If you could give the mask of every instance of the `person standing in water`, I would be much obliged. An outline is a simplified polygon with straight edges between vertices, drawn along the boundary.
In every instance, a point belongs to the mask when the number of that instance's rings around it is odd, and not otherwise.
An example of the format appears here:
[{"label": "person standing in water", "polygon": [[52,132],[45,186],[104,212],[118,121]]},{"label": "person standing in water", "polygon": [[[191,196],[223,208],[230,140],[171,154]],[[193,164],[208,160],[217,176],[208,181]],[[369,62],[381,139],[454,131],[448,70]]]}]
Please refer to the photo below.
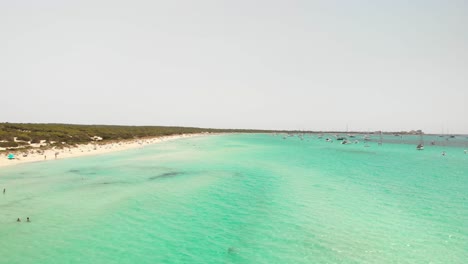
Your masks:
[{"label": "person standing in water", "polygon": [[3,189],[3,194],[5,194],[6,190],[6,188]]},{"label": "person standing in water", "polygon": [[30,222],[30,218],[28,216],[27,218],[27,222]]},{"label": "person standing in water", "polygon": [[17,218],[17,222],[21,222],[20,218]]}]

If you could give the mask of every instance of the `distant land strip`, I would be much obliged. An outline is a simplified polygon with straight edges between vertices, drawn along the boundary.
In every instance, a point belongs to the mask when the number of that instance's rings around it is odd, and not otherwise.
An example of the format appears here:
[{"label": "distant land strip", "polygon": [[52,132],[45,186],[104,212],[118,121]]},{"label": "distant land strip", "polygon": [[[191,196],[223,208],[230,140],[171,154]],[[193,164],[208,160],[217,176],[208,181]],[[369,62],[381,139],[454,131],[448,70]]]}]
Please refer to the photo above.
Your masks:
[{"label": "distant land strip", "polygon": [[[353,131],[349,132],[337,131],[311,131],[289,130],[270,130],[248,129],[227,129],[205,128],[189,127],[167,126],[131,126],[109,125],[93,125],[61,124],[49,123],[45,124],[35,123],[6,123],[0,123],[0,151],[22,150],[32,148],[48,149],[51,148],[62,148],[95,142],[102,144],[114,141],[161,137],[175,135],[205,133],[333,133],[338,134],[347,133],[351,134],[360,133],[375,134],[381,131],[369,132],[361,132]],[[422,134],[422,130],[416,130],[407,132],[381,132],[385,134]]]}]

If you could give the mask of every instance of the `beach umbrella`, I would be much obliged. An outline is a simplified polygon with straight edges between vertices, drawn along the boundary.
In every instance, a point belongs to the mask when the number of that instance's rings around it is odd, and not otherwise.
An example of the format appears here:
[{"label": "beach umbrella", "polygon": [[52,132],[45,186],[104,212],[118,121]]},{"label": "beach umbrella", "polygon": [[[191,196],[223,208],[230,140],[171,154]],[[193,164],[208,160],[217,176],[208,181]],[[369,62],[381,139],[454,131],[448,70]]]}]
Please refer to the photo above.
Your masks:
[{"label": "beach umbrella", "polygon": [[15,158],[14,154],[10,153],[9,155],[8,153],[8,159],[10,159],[10,160]]}]

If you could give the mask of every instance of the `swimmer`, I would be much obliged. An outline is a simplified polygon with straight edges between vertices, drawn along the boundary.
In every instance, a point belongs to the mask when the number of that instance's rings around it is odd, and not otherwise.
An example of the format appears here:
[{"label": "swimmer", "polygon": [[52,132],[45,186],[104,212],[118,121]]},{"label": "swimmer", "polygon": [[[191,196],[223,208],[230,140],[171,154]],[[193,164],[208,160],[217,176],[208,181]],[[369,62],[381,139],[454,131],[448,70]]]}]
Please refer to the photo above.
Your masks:
[{"label": "swimmer", "polygon": [[17,218],[17,222],[21,222],[20,218]]},{"label": "swimmer", "polygon": [[30,222],[30,218],[28,216],[27,218],[27,222]]}]

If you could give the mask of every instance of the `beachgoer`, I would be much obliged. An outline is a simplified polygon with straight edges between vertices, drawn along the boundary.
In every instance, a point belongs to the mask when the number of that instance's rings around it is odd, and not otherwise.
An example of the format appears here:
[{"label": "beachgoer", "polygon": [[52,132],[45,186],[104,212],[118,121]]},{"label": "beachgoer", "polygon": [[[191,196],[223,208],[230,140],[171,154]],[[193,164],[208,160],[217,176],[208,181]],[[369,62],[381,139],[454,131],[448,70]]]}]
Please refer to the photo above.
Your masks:
[{"label": "beachgoer", "polygon": [[17,222],[21,222],[20,218],[17,218]]},{"label": "beachgoer", "polygon": [[27,218],[27,222],[30,222],[30,218],[28,216]]},{"label": "beachgoer", "polygon": [[3,194],[5,194],[6,190],[6,188],[3,189]]}]

